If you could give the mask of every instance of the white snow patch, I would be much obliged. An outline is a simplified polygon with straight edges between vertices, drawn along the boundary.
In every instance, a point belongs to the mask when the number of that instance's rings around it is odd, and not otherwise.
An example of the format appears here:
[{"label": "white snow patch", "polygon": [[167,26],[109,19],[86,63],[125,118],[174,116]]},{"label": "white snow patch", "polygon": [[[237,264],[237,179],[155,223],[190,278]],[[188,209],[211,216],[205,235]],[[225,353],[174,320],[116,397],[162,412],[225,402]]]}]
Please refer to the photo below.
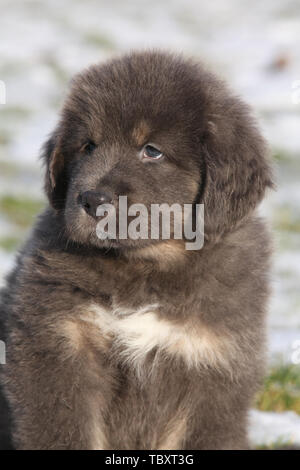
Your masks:
[{"label": "white snow patch", "polygon": [[251,410],[250,417],[250,439],[253,445],[257,446],[263,444],[269,445],[278,442],[300,445],[300,416],[292,411],[288,411],[280,413],[270,412],[264,412],[256,410]]},{"label": "white snow patch", "polygon": [[1,250],[0,251],[0,288],[4,285],[5,277],[4,277],[12,268],[14,263],[15,255],[9,254]]}]

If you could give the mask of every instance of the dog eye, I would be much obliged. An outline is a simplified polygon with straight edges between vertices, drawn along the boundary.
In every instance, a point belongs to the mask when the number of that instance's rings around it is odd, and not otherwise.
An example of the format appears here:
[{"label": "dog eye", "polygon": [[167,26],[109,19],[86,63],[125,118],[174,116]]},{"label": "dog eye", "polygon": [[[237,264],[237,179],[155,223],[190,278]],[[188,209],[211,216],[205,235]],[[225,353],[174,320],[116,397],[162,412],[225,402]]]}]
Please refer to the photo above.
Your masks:
[{"label": "dog eye", "polygon": [[96,144],[91,140],[89,140],[81,147],[81,151],[87,154],[91,154],[94,150],[96,148]]},{"label": "dog eye", "polygon": [[154,147],[155,146],[149,145],[144,146],[143,157],[147,158],[156,159],[156,160],[161,158],[163,155],[163,153],[159,150]]}]

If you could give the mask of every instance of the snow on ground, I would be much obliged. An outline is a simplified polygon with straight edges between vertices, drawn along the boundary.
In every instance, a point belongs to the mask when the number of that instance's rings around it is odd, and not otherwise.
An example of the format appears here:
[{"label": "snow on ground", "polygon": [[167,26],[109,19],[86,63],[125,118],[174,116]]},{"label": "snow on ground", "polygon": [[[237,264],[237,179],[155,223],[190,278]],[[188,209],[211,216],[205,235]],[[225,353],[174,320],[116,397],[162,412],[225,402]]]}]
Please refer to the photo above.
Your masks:
[{"label": "snow on ground", "polygon": [[[274,260],[273,295],[270,305],[269,326],[270,362],[291,362],[294,343],[300,339],[300,184],[300,50],[299,46],[300,10],[299,0],[273,0],[245,2],[238,0],[203,2],[195,0],[133,0],[126,2],[119,0],[106,1],[102,0],[45,0],[41,2],[34,0],[2,0],[0,26],[0,78],[6,85],[7,104],[0,106],[0,198],[11,195],[41,200],[42,189],[41,168],[38,158],[39,150],[45,138],[55,124],[58,111],[71,76],[87,65],[132,48],[155,47],[166,48],[204,59],[210,66],[231,83],[232,87],[252,105],[272,149],[278,156],[276,168],[278,192],[270,193],[261,210],[267,217],[274,230],[275,255]],[[278,432],[287,435],[300,425],[294,414],[259,413],[254,410],[251,419],[254,442],[278,439]],[[17,235],[22,239],[23,231],[5,214],[0,214],[0,285],[13,262],[13,254],[2,248],[1,239]]]},{"label": "snow on ground", "polygon": [[275,443],[280,444],[286,444],[300,446],[300,416],[294,412],[290,411],[280,413],[268,412],[263,412],[255,410],[252,410],[250,414],[250,439],[253,445],[257,446],[266,445],[271,445]]},{"label": "snow on ground", "polygon": [[4,281],[4,277],[12,268],[14,263],[14,259],[13,256],[9,255],[3,251],[1,249],[0,254],[0,288]]}]

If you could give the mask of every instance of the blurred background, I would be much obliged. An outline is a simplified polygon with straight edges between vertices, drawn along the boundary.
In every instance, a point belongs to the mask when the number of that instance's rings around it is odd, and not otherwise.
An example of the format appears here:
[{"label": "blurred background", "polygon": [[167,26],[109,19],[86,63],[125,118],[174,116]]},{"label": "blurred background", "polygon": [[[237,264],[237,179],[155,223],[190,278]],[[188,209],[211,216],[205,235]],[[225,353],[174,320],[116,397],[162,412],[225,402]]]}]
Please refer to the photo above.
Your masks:
[{"label": "blurred background", "polygon": [[261,208],[273,228],[276,248],[274,261],[273,296],[270,304],[269,325],[269,369],[263,388],[254,401],[250,419],[251,437],[256,448],[274,448],[300,444],[300,211],[300,0],[251,0],[216,0],[209,2],[194,0],[84,0],[0,0],[1,15],[0,28],[0,285],[12,265],[17,248],[27,235],[35,216],[45,204],[42,188],[41,166],[38,157],[40,147],[54,125],[71,76],[89,64],[108,58],[115,54],[135,48],[157,47],[185,53],[203,60],[215,71],[230,82],[231,86],[252,105],[271,148],[277,174],[277,191],[270,193]]}]

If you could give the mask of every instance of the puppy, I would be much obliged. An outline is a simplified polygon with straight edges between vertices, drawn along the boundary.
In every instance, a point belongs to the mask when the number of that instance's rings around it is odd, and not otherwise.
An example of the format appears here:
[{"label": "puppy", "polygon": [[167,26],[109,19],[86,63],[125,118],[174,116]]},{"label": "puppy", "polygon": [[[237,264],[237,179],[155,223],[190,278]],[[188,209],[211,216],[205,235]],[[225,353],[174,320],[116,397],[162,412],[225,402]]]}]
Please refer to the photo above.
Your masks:
[{"label": "puppy", "polygon": [[[269,294],[268,281],[270,250],[269,235],[255,211],[267,188],[272,186],[272,176],[266,146],[246,105],[231,93],[223,83],[199,64],[168,53],[150,51],[132,53],[103,64],[92,66],[74,79],[58,124],[42,151],[46,169],[45,188],[50,204],[38,220],[31,236],[22,251],[2,293],[1,316],[7,356],[1,375],[4,396],[11,414],[11,432],[14,446],[19,449],[247,449],[247,413],[263,374],[266,301]],[[128,204],[142,204],[149,209],[154,204],[204,204],[204,245],[199,250],[187,250],[184,239],[121,238],[103,239],[97,235],[97,208],[108,202],[119,212],[119,196],[126,196]]]}]

